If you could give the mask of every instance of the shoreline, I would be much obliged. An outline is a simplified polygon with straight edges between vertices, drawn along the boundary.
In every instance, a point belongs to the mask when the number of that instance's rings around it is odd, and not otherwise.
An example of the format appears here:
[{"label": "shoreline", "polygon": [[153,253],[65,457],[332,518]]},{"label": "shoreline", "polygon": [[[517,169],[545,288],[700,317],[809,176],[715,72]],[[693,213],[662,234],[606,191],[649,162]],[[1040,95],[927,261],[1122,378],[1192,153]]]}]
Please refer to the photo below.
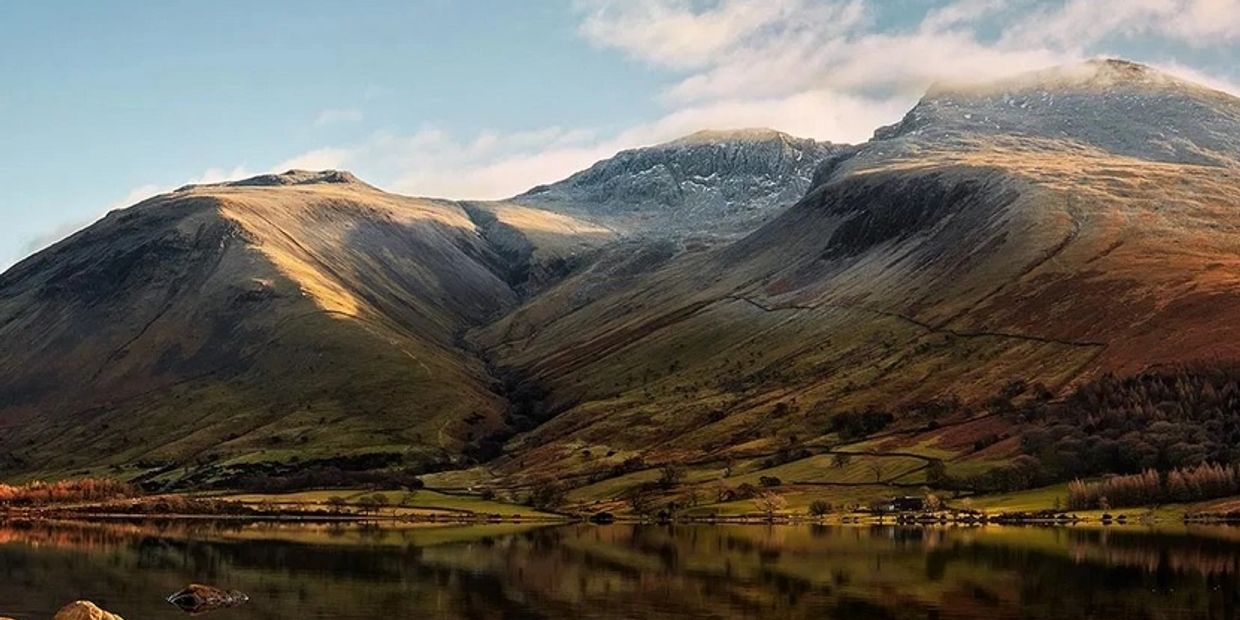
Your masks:
[{"label": "shoreline", "polygon": [[922,515],[851,515],[820,518],[787,516],[771,518],[747,516],[707,517],[686,517],[667,519],[644,519],[627,516],[618,516],[605,520],[595,520],[586,515],[569,515],[538,517],[515,515],[428,515],[424,516],[376,515],[337,515],[284,513],[224,514],[154,513],[131,513],[100,511],[54,510],[10,511],[0,512],[0,523],[17,522],[48,523],[62,521],[150,522],[155,521],[281,523],[383,525],[413,524],[466,525],[509,524],[678,525],[791,525],[941,527],[1026,526],[1057,527],[1096,526],[1113,527],[1144,527],[1178,525],[1240,525],[1240,518],[1210,515],[1193,515],[1180,519],[1108,518],[1073,516],[1061,518],[1031,517],[1024,518],[1000,514],[968,519]]}]

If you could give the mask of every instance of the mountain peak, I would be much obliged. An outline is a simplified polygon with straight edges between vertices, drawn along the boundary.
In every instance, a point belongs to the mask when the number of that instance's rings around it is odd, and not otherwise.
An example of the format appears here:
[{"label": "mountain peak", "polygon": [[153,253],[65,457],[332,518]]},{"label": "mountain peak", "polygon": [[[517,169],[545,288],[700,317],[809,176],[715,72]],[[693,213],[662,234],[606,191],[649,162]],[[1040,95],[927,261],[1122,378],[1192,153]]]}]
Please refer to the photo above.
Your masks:
[{"label": "mountain peak", "polygon": [[297,169],[292,169],[282,173],[272,173],[259,175],[239,180],[214,183],[185,185],[176,191],[182,191],[205,187],[262,187],[327,184],[370,186],[360,180],[350,172],[341,170],[321,170],[317,171]]},{"label": "mountain peak", "polygon": [[623,151],[557,183],[536,187],[513,199],[524,204],[586,216],[619,230],[653,235],[712,234],[732,234],[751,230],[780,208],[798,200],[808,188],[817,164],[842,148],[838,145],[792,136],[767,128],[700,131],[667,143]]},{"label": "mountain peak", "polygon": [[991,139],[1015,140],[1033,148],[1050,143],[1071,143],[1122,156],[1169,163],[1233,166],[1240,162],[1240,99],[1179,78],[1142,64],[1118,59],[1100,59],[1038,71],[983,84],[937,84],[898,124],[878,129],[868,150],[870,158],[912,153],[925,148],[961,149]]},{"label": "mountain peak", "polygon": [[787,134],[770,128],[754,127],[756,128],[723,129],[725,130],[713,129],[701,130],[658,146],[677,146],[734,142],[760,142],[781,139],[797,139]]},{"label": "mountain peak", "polygon": [[926,99],[956,96],[984,96],[996,93],[1038,90],[1051,92],[1080,91],[1100,92],[1115,88],[1134,88],[1155,89],[1176,88],[1201,89],[1201,87],[1144,64],[1117,58],[1098,58],[1075,64],[1062,65],[1029,72],[1008,78],[987,82],[940,82],[932,86],[927,93]]}]

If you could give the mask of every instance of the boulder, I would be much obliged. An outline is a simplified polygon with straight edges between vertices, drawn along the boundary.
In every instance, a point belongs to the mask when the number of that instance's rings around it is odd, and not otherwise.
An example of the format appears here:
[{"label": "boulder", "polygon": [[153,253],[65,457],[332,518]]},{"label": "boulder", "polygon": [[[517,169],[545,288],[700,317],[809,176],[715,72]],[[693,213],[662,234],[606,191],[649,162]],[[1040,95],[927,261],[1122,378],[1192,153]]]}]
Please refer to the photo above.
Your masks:
[{"label": "boulder", "polygon": [[76,601],[65,606],[54,616],[53,620],[124,620],[121,616],[104,611],[94,604],[88,601]]},{"label": "boulder", "polygon": [[188,612],[199,613],[216,609],[239,606],[249,601],[249,597],[243,593],[233,590],[225,590],[211,586],[199,584],[191,584],[182,590],[168,597],[168,602]]}]

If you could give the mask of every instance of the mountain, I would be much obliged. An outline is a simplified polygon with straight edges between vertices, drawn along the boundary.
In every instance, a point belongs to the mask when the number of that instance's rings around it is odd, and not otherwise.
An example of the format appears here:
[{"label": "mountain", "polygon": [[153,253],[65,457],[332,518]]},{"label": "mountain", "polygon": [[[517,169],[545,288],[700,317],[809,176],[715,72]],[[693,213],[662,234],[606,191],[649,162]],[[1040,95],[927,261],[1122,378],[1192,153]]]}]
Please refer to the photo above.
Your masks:
[{"label": "mountain", "polygon": [[397,462],[425,465],[458,456],[474,429],[493,426],[506,407],[482,363],[456,346],[460,332],[513,309],[520,301],[522,263],[534,254],[557,257],[610,240],[608,231],[556,214],[505,210],[483,216],[454,203],[385,194],[345,173],[294,171],[231,183],[186,187],[117,212],[0,275],[0,425],[0,448],[10,469],[65,473],[81,467],[136,465],[144,475],[194,463],[246,471],[246,463],[347,458],[340,466]]},{"label": "mountain", "polygon": [[[62,475],[106,469],[156,485],[323,485],[391,471],[432,472],[425,480],[441,488],[489,486],[522,492],[555,481],[573,488],[568,501],[590,507],[657,479],[662,464],[681,464],[698,492],[733,499],[736,485],[783,479],[789,494],[828,487],[852,500],[931,483],[977,491],[974,478],[1028,484],[1030,458],[1065,476],[1102,473],[1062,465],[1085,454],[1145,453],[1125,467],[1205,451],[1198,409],[1175,400],[1186,393],[1222,412],[1240,387],[1173,373],[1220,371],[1240,359],[1240,223],[1240,100],[1130,62],[1098,61],[981,85],[937,85],[900,121],[857,147],[827,145],[763,130],[703,134],[617,155],[563,181],[502,202],[454,202],[391,196],[340,172],[293,172],[222,185],[189,187],[117,212],[0,276],[0,476]],[[1059,438],[1070,429],[1095,429],[1122,410],[1160,421],[1158,440],[1135,437],[1026,439],[1032,424]]]},{"label": "mountain", "polygon": [[[1030,75],[995,85],[935,88],[899,125],[879,130],[869,143],[823,162],[806,197],[742,240],[665,266],[581,307],[562,310],[563,290],[552,289],[474,336],[479,348],[495,352],[497,364],[543,387],[541,425],[511,441],[496,471],[513,479],[595,477],[640,457],[645,466],[672,461],[715,472],[731,461],[747,473],[782,463],[803,479],[837,479],[820,455],[883,428],[885,440],[856,444],[852,450],[904,454],[877,461],[877,480],[918,483],[930,458],[947,460],[952,475],[971,475],[1002,466],[1020,452],[1016,422],[993,405],[1035,392],[1059,397],[1110,374],[1129,377],[1151,369],[1218,364],[1240,358],[1240,335],[1235,320],[1240,294],[1240,232],[1233,213],[1240,200],[1240,166],[1236,166],[1240,100],[1127,62],[1102,61]],[[576,492],[579,498],[599,497],[614,481]],[[847,469],[854,483],[866,474]]]},{"label": "mountain", "polygon": [[765,128],[728,131],[704,131],[661,145],[624,151],[560,182],[534,188],[511,201],[584,217],[624,232],[660,236],[670,235],[733,234],[748,232],[782,208],[798,200],[808,188],[815,169],[823,159],[848,147],[794,137]]},{"label": "mountain", "polygon": [[[234,481],[244,476],[278,476],[311,469],[438,468],[458,462],[476,439],[509,432],[502,419],[510,410],[503,382],[480,354],[462,346],[462,334],[510,312],[528,297],[571,274],[607,275],[644,264],[628,254],[668,257],[684,251],[680,243],[618,240],[617,233],[594,222],[516,202],[456,202],[411,198],[384,193],[343,171],[291,171],[227,183],[185,187],[120,211],[0,274],[0,455],[0,471],[62,476],[109,466],[146,481]],[[728,143],[731,156],[744,161],[768,145]],[[730,173],[735,162],[716,158],[715,179]],[[700,148],[710,149],[704,133],[691,139]]]},{"label": "mountain", "polygon": [[1240,117],[1234,97],[1128,61],[1109,59],[1040,71],[989,84],[973,85],[937,85],[896,125],[877,130],[873,146],[881,143],[883,148],[871,148],[861,161],[915,154],[918,148],[969,149],[981,138],[1019,142],[1021,150],[1068,151],[1091,150],[1148,161],[1213,166],[1234,166],[1240,163]]}]

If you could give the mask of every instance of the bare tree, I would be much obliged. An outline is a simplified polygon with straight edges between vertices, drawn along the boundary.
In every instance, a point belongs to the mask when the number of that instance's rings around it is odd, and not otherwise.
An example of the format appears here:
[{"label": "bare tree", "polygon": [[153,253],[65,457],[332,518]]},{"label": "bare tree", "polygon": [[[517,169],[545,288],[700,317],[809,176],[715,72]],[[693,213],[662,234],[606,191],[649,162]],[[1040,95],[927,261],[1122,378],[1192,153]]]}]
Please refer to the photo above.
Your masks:
[{"label": "bare tree", "polygon": [[764,516],[768,520],[772,520],[776,514],[784,510],[787,506],[787,501],[783,496],[773,492],[769,491],[760,494],[753,500],[755,506]]}]

